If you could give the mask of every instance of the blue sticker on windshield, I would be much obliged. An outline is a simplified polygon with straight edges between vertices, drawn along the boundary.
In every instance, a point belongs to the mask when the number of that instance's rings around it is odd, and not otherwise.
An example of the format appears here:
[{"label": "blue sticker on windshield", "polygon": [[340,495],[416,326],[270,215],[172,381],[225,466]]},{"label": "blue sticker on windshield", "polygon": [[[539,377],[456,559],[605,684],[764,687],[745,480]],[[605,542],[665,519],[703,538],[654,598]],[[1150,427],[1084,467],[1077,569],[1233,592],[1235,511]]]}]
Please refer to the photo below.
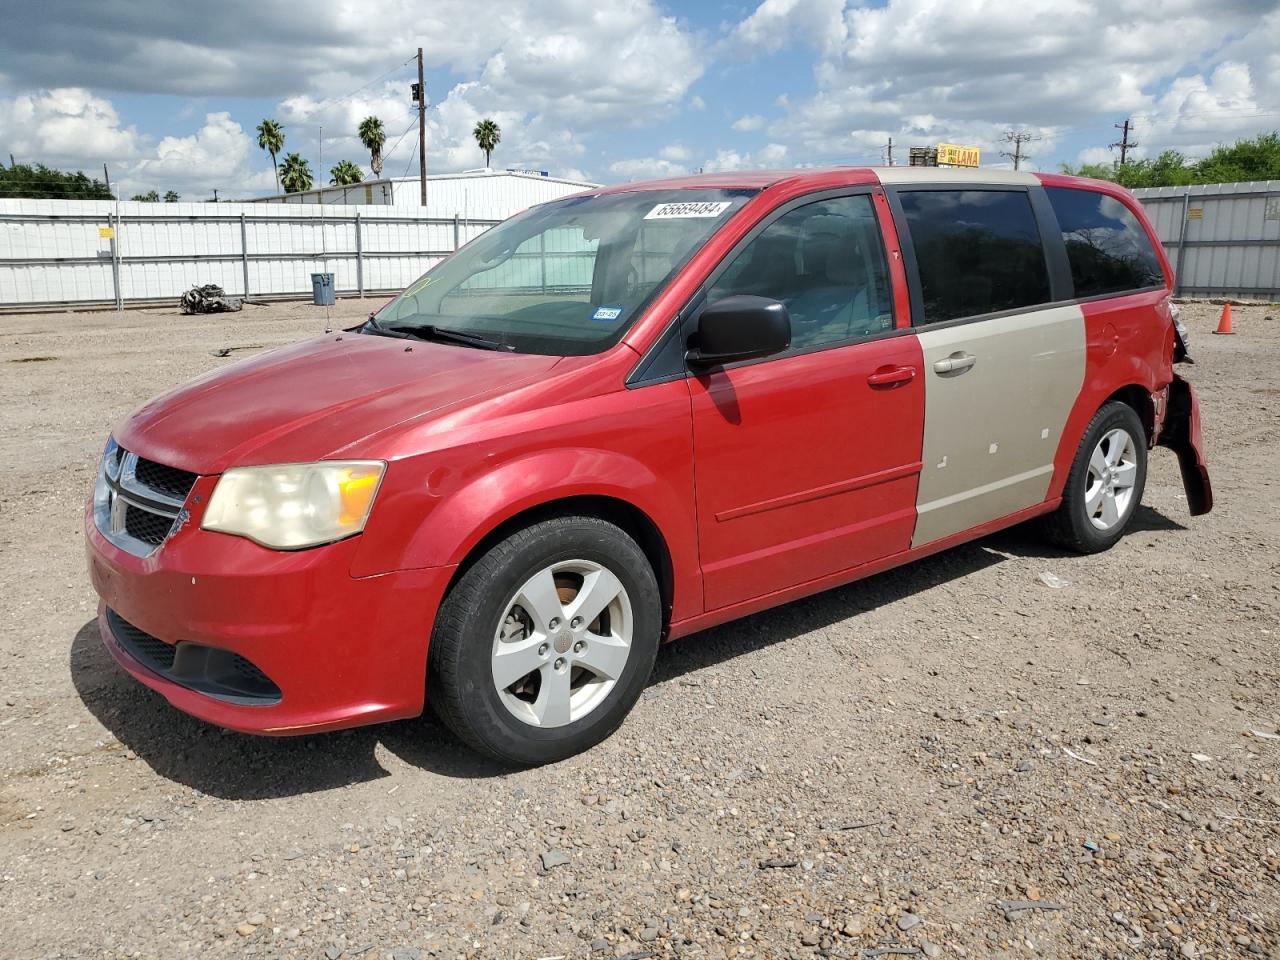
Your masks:
[{"label": "blue sticker on windshield", "polygon": [[622,306],[600,306],[594,312],[591,319],[596,321],[609,322],[615,322],[620,318],[624,310]]}]

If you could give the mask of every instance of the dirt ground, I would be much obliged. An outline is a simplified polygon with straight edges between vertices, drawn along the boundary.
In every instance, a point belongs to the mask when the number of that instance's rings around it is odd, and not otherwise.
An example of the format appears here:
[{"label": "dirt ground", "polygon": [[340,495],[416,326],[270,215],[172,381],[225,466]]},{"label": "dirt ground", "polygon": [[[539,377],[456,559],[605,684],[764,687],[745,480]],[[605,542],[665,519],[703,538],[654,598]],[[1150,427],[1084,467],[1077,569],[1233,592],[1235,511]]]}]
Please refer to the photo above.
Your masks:
[{"label": "dirt ground", "polygon": [[[324,309],[288,303],[219,318],[182,318],[167,310],[0,317],[0,598],[0,957],[396,957],[978,957],[1280,957],[1280,321],[1274,308],[1235,308],[1235,337],[1210,337],[1219,307],[1186,306],[1217,504],[1211,516],[1189,519],[1172,454],[1156,452],[1136,528],[1109,554],[1085,558],[1058,553],[1020,529],[664,647],[649,690],[618,734],[587,754],[548,768],[513,772],[487,763],[456,744],[433,718],[284,741],[232,735],[183,716],[120,672],[99,644],[83,554],[80,513],[108,427],[153,393],[255,350],[321,332]],[[331,311],[334,326],[359,318],[372,304],[346,300]]]}]

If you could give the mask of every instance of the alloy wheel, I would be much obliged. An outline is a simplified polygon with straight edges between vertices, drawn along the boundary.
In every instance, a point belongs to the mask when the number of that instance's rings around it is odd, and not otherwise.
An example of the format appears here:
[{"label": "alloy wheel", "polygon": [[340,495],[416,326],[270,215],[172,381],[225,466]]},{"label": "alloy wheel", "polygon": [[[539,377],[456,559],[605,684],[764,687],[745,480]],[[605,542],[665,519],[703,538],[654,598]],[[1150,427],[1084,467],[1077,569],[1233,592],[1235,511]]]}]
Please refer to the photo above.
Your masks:
[{"label": "alloy wheel", "polygon": [[619,578],[601,564],[584,559],[554,563],[531,576],[509,600],[494,636],[491,658],[492,678],[504,707],[516,718],[529,725],[546,728],[563,726],[586,717],[603,703],[623,673],[630,655],[634,625],[631,603]]}]

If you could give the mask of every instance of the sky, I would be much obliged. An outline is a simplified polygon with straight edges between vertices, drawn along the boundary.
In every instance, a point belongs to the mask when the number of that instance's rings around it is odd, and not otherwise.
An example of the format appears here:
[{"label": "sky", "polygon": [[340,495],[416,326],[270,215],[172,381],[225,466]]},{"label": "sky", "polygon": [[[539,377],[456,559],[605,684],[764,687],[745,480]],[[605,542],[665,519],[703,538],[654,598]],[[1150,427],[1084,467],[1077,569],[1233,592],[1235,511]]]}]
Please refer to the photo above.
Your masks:
[{"label": "sky", "polygon": [[1220,143],[1280,128],[1280,0],[877,0],[768,0],[740,3],[631,0],[316,0],[294,5],[270,0],[222,0],[212,17],[201,7],[167,0],[0,0],[0,155],[101,176],[104,161],[121,193],[175,190],[187,199],[250,197],[275,190],[270,157],[256,145],[255,126],[266,116],[284,124],[286,147],[308,159],[320,185],[338,160],[353,160],[368,174],[369,157],[354,134],[363,116],[378,115],[387,131],[385,175],[417,175],[416,116],[409,92],[417,46],[425,48],[429,174],[484,165],[470,132],[479,118],[493,118],[503,131],[492,165],[607,183],[717,170],[884,163],[890,136],[896,161],[905,162],[907,147],[952,142],[981,146],[984,165],[1008,166],[1003,138],[1011,129],[1028,133],[1029,170],[1114,159],[1115,123],[1132,117],[1139,158],[1173,147],[1194,158]]}]

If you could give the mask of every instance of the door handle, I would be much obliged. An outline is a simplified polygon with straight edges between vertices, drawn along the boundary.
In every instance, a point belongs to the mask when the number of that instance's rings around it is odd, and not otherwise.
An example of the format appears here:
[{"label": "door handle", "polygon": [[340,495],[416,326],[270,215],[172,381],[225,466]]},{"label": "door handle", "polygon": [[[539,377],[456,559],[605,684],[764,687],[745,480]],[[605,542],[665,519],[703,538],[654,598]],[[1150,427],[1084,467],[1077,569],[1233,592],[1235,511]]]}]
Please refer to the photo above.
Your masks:
[{"label": "door handle", "polygon": [[913,366],[884,366],[869,375],[867,379],[868,384],[874,388],[893,387],[909,382],[915,378],[917,369]]},{"label": "door handle", "polygon": [[945,358],[935,361],[933,365],[934,372],[940,374],[959,373],[967,370],[975,365],[977,359],[974,355],[963,352],[956,352]]}]

